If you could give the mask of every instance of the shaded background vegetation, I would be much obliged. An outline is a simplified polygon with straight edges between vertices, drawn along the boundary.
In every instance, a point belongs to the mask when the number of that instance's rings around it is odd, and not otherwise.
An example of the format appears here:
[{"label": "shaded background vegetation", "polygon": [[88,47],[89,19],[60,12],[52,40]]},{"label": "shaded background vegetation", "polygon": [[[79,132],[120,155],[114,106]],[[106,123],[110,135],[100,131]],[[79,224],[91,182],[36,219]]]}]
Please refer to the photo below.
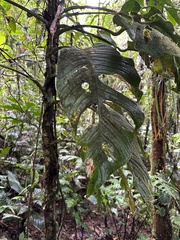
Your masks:
[{"label": "shaded background vegetation", "polygon": [[[158,239],[166,239],[161,234],[167,227],[167,232],[172,232],[172,236],[165,236],[169,239],[179,239],[180,230],[179,199],[179,121],[180,101],[178,93],[180,80],[178,71],[179,63],[178,56],[168,48],[168,56],[155,56],[151,49],[146,52],[137,46],[139,39],[133,39],[129,31],[141,21],[147,22],[148,26],[143,33],[143,43],[151,40],[152,29],[156,29],[179,46],[179,15],[178,2],[165,1],[147,1],[145,6],[143,1],[105,1],[98,4],[99,8],[85,7],[83,1],[78,4],[70,0],[61,5],[65,8],[59,15],[54,34],[49,30],[57,12],[57,5],[52,1],[21,1],[18,6],[11,2],[0,0],[0,19],[1,27],[0,46],[1,70],[0,94],[0,218],[1,235],[9,239],[152,239],[154,235]],[[149,179],[144,172],[143,188],[140,185],[141,181],[133,170],[135,160],[141,164],[141,158],[148,172],[153,174]],[[105,135],[95,136],[92,141],[88,134],[96,132],[98,123],[103,123],[105,126],[102,131]],[[118,132],[122,124],[127,131],[128,139],[124,144]],[[154,232],[151,234],[154,216],[162,219],[167,225],[154,226]],[[74,104],[79,97],[78,93],[83,94],[87,97],[89,103]],[[83,78],[77,70],[85,65],[79,65],[81,59],[91,72],[83,72]],[[130,144],[127,152],[121,157],[113,149],[126,148],[126,143]],[[157,150],[154,152],[156,140],[163,142],[157,149],[162,153],[156,160],[153,156],[157,156]],[[140,157],[131,157],[139,144],[141,150]],[[94,155],[95,149],[99,149],[102,158],[102,162]],[[134,131],[136,131],[135,143],[131,145]],[[48,218],[49,210],[52,215],[51,224]],[[81,116],[75,108],[79,109],[83,108]],[[154,215],[149,211],[154,204]],[[123,60],[127,65],[119,67]],[[57,95],[55,85],[55,77],[57,81]],[[140,105],[145,117],[143,122],[143,115],[139,107]],[[129,58],[134,59],[135,67]],[[55,179],[49,177],[56,173]],[[52,170],[49,166],[53,166],[57,171]],[[57,72],[57,58],[59,58]],[[47,234],[54,234],[53,238]],[[101,43],[107,45],[95,45]],[[114,142],[110,144],[112,137]],[[47,205],[52,201],[53,205]],[[121,14],[116,14],[121,10]]]}]

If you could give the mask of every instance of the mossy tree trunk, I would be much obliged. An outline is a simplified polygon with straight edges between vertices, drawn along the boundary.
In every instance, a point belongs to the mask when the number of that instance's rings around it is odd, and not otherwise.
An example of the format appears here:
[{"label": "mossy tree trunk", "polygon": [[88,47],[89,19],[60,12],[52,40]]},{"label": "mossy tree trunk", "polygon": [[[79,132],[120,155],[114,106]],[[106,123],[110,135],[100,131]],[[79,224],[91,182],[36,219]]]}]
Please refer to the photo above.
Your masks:
[{"label": "mossy tree trunk", "polygon": [[165,110],[165,80],[160,78],[154,74],[153,73],[152,90],[152,104],[151,113],[152,133],[152,141],[151,162],[151,174],[154,175],[165,170],[165,149],[166,131]]},{"label": "mossy tree trunk", "polygon": [[[165,171],[165,161],[166,151],[165,147],[166,135],[166,113],[165,90],[165,80],[160,76],[153,74],[152,89],[152,107],[151,111],[152,133],[152,139],[151,162],[151,174],[154,175]],[[154,201],[153,224],[153,234],[156,240],[172,240],[172,228],[168,208],[168,206],[163,204],[156,195]]]},{"label": "mossy tree trunk", "polygon": [[42,133],[43,150],[45,165],[45,171],[44,182],[45,192],[44,207],[45,229],[45,240],[56,240],[57,226],[55,217],[56,215],[56,197],[58,190],[58,181],[59,171],[58,154],[56,140],[56,111],[55,107],[56,101],[55,74],[56,76],[57,51],[53,50],[58,47],[58,38],[55,34],[60,15],[63,11],[62,0],[60,4],[57,0],[48,0],[46,9],[43,17],[48,21],[47,30],[47,35],[46,58],[46,63],[45,82],[43,88],[44,93],[43,98],[43,110]]}]

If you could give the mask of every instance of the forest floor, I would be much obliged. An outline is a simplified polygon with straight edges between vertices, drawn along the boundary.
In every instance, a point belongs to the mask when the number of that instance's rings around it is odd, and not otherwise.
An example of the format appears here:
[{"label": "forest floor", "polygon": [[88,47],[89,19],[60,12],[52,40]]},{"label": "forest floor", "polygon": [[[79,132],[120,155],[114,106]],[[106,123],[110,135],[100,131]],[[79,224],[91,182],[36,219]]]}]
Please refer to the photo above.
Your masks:
[{"label": "forest floor", "polygon": [[[79,220],[82,224],[77,225],[77,220],[79,215],[74,212],[73,214],[69,213],[65,214],[61,231],[60,231],[58,239],[67,240],[152,240],[154,239],[151,234],[151,226],[147,223],[145,218],[143,221],[141,221],[131,214],[130,209],[119,209],[116,215],[111,212],[105,213],[102,209],[98,211],[95,209],[93,203],[92,205],[88,203],[89,207],[89,211],[81,215]],[[17,221],[13,222],[9,222],[5,223],[0,222],[0,240],[28,240],[25,238],[19,238],[20,231],[20,227]],[[34,224],[30,224],[29,230],[29,234],[30,238],[27,239],[37,240],[44,240],[44,233],[43,229],[39,229]],[[77,215],[76,216],[76,222],[73,216]]]}]

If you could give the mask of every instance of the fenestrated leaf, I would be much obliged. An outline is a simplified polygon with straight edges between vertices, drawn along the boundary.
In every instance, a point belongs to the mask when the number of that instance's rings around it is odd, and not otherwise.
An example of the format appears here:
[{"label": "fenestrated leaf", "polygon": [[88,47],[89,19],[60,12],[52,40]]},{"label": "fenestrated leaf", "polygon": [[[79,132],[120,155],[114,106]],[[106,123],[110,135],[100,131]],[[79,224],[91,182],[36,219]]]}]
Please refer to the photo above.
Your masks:
[{"label": "fenestrated leaf", "polygon": [[98,43],[93,47],[85,50],[93,63],[95,68],[95,72],[97,75],[104,74],[111,74],[116,73],[123,77],[130,85],[136,88],[138,87],[140,82],[140,78],[134,66],[134,63],[132,59],[124,57],[121,55],[119,53],[116,49],[107,44],[102,43]]},{"label": "fenestrated leaf", "polygon": [[82,145],[85,152],[85,159],[93,159],[94,166],[94,170],[90,178],[87,191],[87,196],[89,196],[99,188],[109,177],[114,171],[122,166],[127,163],[133,175],[135,185],[141,195],[146,203],[150,205],[151,191],[149,177],[145,167],[140,157],[140,150],[137,143],[135,136],[134,138],[133,130],[130,124],[121,115],[114,111],[103,108],[102,120],[97,126],[93,126],[90,128],[88,130],[80,140],[80,144]]},{"label": "fenestrated leaf", "polygon": [[98,124],[89,128],[79,142],[83,147],[86,151],[85,156],[86,159],[93,159],[94,166],[94,170],[90,178],[90,183],[89,181],[87,195],[91,195],[94,191],[100,187],[116,169],[124,165],[131,157],[132,143],[134,136],[133,129],[126,119],[120,114],[111,109],[109,109],[105,106],[101,106],[101,110],[99,114],[100,120]]},{"label": "fenestrated leaf", "polygon": [[[143,122],[144,116],[138,105],[134,102],[103,83],[98,79],[98,75],[116,73],[120,74],[123,78],[128,80],[128,83],[132,83],[137,89],[140,79],[134,67],[132,60],[123,57],[112,47],[106,44],[101,44],[84,50],[70,47],[61,49],[58,64],[57,88],[62,106],[65,112],[71,121],[72,125],[76,128],[79,122],[80,116],[86,109],[94,104],[97,106],[96,113],[100,119],[94,124],[89,126],[87,130],[83,135],[78,137],[82,150],[84,158],[91,162],[90,177],[87,193],[88,196],[97,190],[108,178],[115,170],[122,166],[130,160],[137,143],[134,144],[135,130],[141,126]],[[127,113],[133,121],[135,126],[131,125],[129,120],[125,119]],[[144,176],[139,176],[143,183]],[[134,81],[129,80],[133,78]]]},{"label": "fenestrated leaf", "polygon": [[[83,50],[75,48],[65,48],[60,51],[60,56],[58,66],[57,87],[61,102],[61,103],[67,114],[73,126],[76,127],[80,116],[84,110],[92,105],[92,104],[97,102],[97,97],[96,78],[92,64],[86,56]],[[86,83],[89,84],[89,91],[83,88],[82,84]]]},{"label": "fenestrated leaf", "polygon": [[150,181],[149,176],[140,156],[140,150],[138,146],[136,138],[134,138],[134,140],[132,144],[133,152],[132,150],[132,155],[130,159],[127,164],[130,170],[133,175],[134,182],[136,187],[146,203],[147,203],[150,205],[152,198],[151,200],[152,194],[151,184]]},{"label": "fenestrated leaf", "polygon": [[[60,59],[64,60],[59,62],[58,66],[57,87],[60,98],[62,106],[66,109],[66,112],[73,126],[76,128],[77,124],[79,120],[80,116],[85,109],[89,107],[93,104],[99,104],[100,96],[103,96],[102,101],[108,100],[113,101],[125,108],[135,122],[138,128],[142,123],[143,119],[143,115],[138,105],[122,95],[110,88],[100,82],[97,76],[101,74],[109,74],[115,72],[122,75],[128,79],[133,78],[133,85],[137,88],[140,79],[134,67],[132,60],[127,58],[121,57],[119,53],[115,49],[111,47],[106,44],[101,44],[96,46],[91,49],[84,50],[75,48],[63,48],[60,52]],[[83,86],[86,82],[89,86],[88,92]],[[101,57],[97,58],[99,54]],[[111,60],[104,60],[109,58]],[[104,95],[106,89],[106,96]],[[129,66],[130,70],[127,70]]]},{"label": "fenestrated leaf", "polygon": [[100,83],[99,88],[99,94],[101,97],[102,95],[104,99],[111,101],[117,104],[123,108],[124,108],[124,110],[128,112],[128,113],[131,117],[136,125],[137,129],[138,128],[143,124],[144,119],[144,115],[141,110],[139,106],[133,101],[122,94],[116,91],[108,86],[104,84]]}]

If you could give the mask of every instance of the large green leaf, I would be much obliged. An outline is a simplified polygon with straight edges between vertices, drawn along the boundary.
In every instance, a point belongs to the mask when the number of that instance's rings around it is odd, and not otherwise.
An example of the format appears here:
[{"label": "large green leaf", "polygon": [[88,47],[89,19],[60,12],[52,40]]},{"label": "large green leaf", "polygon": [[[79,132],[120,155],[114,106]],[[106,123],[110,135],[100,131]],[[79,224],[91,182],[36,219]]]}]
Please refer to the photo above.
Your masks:
[{"label": "large green leaf", "polygon": [[174,19],[176,23],[180,24],[180,18],[178,14],[178,12],[179,10],[173,7],[167,7],[166,5],[166,9],[168,13],[171,17],[172,18]]},{"label": "large green leaf", "polygon": [[[125,109],[130,115],[138,128],[143,122],[144,116],[137,104],[111,88],[102,83],[97,76],[101,74],[108,74],[117,73],[124,77],[124,79],[134,87],[138,88],[138,86],[140,79],[134,67],[134,65],[131,59],[123,57],[113,48],[106,44],[99,44],[91,49],[84,50],[75,48],[63,48],[60,53],[58,68],[57,86],[62,105],[66,110],[66,112],[72,123],[76,127],[82,112],[93,104],[99,104],[99,101],[104,102],[102,101],[109,100],[115,102]],[[82,85],[86,83],[89,89],[85,89]]]},{"label": "large green leaf", "polygon": [[150,203],[152,203],[152,198],[151,200],[152,194],[152,190],[150,181],[149,176],[147,172],[146,168],[143,163],[140,154],[140,150],[137,143],[137,139],[135,137],[132,145],[133,150],[132,155],[130,159],[127,164],[130,170],[133,175],[135,186],[141,194],[145,202]]},{"label": "large green leaf", "polygon": [[[132,23],[127,20],[123,17],[119,15],[115,15],[113,19],[116,24],[125,28],[130,37],[135,43],[136,49],[141,53],[145,53],[151,56],[161,57],[162,56],[167,55],[171,55],[176,57],[180,57],[180,48],[170,38],[166,36],[162,33],[153,28],[150,28],[149,25],[145,24],[141,24],[137,22]],[[165,24],[168,32],[169,26],[163,21],[161,21],[161,23]]]},{"label": "large green leaf", "polygon": [[[155,17],[155,21],[150,22],[149,25],[158,27],[164,29],[172,38],[167,37],[162,33],[153,28],[151,28],[145,24],[141,24],[137,22],[131,23],[123,17],[119,15],[115,15],[113,20],[116,24],[125,28],[127,32],[133,41],[135,45],[135,47],[143,58],[148,66],[149,64],[149,55],[154,57],[154,65],[156,69],[156,72],[161,73],[168,72],[175,77],[176,86],[175,91],[178,92],[180,91],[179,64],[180,53],[180,49],[178,45],[171,39],[179,41],[175,34],[174,36],[173,29],[173,25],[171,24],[169,25],[170,22],[165,21],[158,13]],[[157,62],[161,63],[162,69],[163,70],[157,71],[160,66],[156,65]]]},{"label": "large green leaf", "polygon": [[10,171],[8,171],[8,175],[7,175],[10,187],[14,190],[19,193],[21,192],[23,188],[17,178],[15,174]]},{"label": "large green leaf", "polygon": [[[60,55],[58,65],[57,88],[60,97],[61,103],[63,107],[73,126],[76,127],[80,117],[83,111],[94,103],[98,103],[98,88],[96,87],[98,79],[94,72],[93,65],[87,57],[83,50],[75,48],[64,48],[60,51]],[[83,84],[88,84],[88,89],[83,88]]]},{"label": "large green leaf", "polygon": [[123,12],[127,12],[125,13],[132,12],[137,12],[135,13],[139,12],[140,8],[141,9],[140,3],[139,5],[138,1],[132,0],[127,0],[124,4],[121,10]]},{"label": "large green leaf", "polygon": [[99,88],[99,95],[103,97],[103,99],[105,99],[111,101],[115,103],[124,109],[130,115],[134,122],[136,126],[136,128],[139,128],[142,124],[144,120],[144,116],[141,111],[140,107],[133,101],[122,94],[116,91],[108,86],[104,84],[100,83]]},{"label": "large green leaf", "polygon": [[133,87],[138,87],[140,82],[140,78],[134,66],[134,63],[132,59],[123,57],[124,56],[120,55],[118,51],[114,48],[107,44],[99,43],[93,47],[85,50],[92,61],[95,67],[95,71],[97,75],[104,74],[111,74],[116,73],[120,75]]},{"label": "large green leaf", "polygon": [[[81,151],[84,158],[89,159],[93,162],[93,168],[90,178],[87,195],[89,196],[101,186],[115,170],[127,163],[132,158],[134,150],[138,148],[136,140],[134,141],[136,129],[142,125],[144,119],[144,115],[137,104],[131,100],[100,81],[98,76],[102,74],[109,74],[118,73],[130,84],[137,88],[140,80],[133,63],[130,59],[122,57],[114,48],[106,44],[98,44],[91,48],[85,49],[79,49],[71,47],[61,49],[58,61],[57,90],[59,94],[60,100],[63,108],[75,129],[79,123],[81,114],[88,108],[95,104],[98,120],[95,124],[90,124],[88,128],[82,135],[78,137],[78,143],[82,146]],[[147,172],[140,172],[143,173],[139,177],[144,186],[148,183],[143,180],[147,177]],[[139,161],[139,166],[144,169],[143,163]],[[136,158],[136,163],[140,159]],[[149,195],[149,191],[145,192]]]},{"label": "large green leaf", "polygon": [[87,195],[90,195],[103,184],[108,177],[117,169],[122,166],[130,159],[131,155],[132,147],[132,143],[134,136],[133,129],[131,126],[123,116],[117,112],[103,105],[101,107],[101,111],[99,111],[99,117],[100,119],[98,124],[89,128],[83,136],[81,137],[79,142],[82,146],[85,153],[84,155],[86,159],[92,159],[95,167],[92,175],[91,176],[88,188]]}]

